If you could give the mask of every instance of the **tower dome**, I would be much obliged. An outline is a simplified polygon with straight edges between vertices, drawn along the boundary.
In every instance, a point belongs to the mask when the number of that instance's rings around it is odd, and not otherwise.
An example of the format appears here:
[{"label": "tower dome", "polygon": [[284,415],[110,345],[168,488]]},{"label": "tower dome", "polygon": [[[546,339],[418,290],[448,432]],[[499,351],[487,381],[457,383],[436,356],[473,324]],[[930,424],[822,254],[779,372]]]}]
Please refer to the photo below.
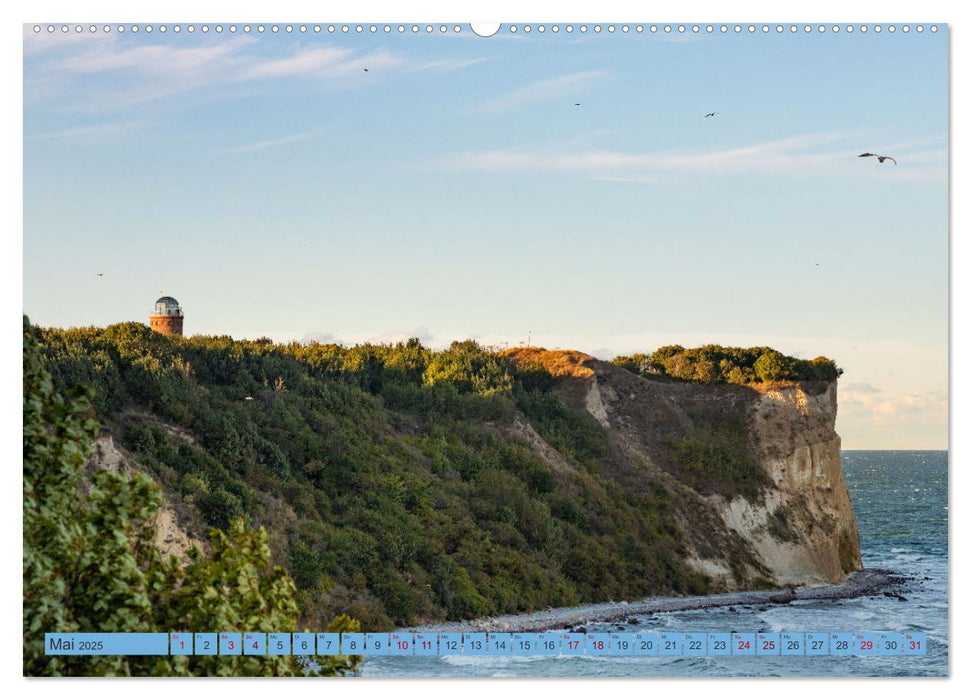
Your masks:
[{"label": "tower dome", "polygon": [[184,316],[181,307],[176,299],[170,296],[163,296],[156,300],[154,310],[150,317],[150,325],[152,330],[166,335],[183,335],[183,322]]}]

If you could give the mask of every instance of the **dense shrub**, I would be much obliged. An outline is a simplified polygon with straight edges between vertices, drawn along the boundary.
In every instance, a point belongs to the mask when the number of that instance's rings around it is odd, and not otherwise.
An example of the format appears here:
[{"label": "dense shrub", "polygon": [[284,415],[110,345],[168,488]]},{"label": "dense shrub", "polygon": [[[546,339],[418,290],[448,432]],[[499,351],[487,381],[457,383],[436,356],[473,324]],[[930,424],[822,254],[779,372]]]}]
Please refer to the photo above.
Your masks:
[{"label": "dense shrub", "polygon": [[791,381],[834,381],[843,373],[830,358],[821,357],[808,361],[785,355],[771,348],[765,347],[742,348],[711,345],[688,349],[678,345],[660,347],[651,354],[641,353],[613,358],[613,363],[640,375],[663,375],[682,380],[703,383],[745,384],[757,382]]}]

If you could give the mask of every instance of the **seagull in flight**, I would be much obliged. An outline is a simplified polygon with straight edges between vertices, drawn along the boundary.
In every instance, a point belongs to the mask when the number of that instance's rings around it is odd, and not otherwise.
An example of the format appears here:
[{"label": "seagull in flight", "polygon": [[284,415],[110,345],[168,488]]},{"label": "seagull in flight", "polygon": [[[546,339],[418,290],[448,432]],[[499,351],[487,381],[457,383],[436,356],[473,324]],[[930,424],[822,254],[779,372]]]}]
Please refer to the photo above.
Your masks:
[{"label": "seagull in flight", "polygon": [[891,160],[896,166],[897,162],[893,157],[880,155],[874,153],[866,152],[858,155],[858,157],[875,157],[878,162],[882,164],[886,160]]},{"label": "seagull in flight", "polygon": [[707,118],[715,116],[719,113],[716,112],[710,112],[712,113],[708,113],[703,117],[706,118]]}]

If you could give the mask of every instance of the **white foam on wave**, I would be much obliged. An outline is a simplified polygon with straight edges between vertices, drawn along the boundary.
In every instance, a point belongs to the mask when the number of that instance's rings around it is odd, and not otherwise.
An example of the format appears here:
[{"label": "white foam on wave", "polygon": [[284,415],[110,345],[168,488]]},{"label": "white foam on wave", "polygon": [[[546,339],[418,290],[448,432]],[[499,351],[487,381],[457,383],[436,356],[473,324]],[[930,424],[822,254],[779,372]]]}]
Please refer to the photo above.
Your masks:
[{"label": "white foam on wave", "polygon": [[500,668],[527,666],[538,661],[546,660],[557,657],[531,656],[497,655],[479,655],[473,656],[457,655],[439,656],[440,661],[453,666],[478,667],[502,667]]}]

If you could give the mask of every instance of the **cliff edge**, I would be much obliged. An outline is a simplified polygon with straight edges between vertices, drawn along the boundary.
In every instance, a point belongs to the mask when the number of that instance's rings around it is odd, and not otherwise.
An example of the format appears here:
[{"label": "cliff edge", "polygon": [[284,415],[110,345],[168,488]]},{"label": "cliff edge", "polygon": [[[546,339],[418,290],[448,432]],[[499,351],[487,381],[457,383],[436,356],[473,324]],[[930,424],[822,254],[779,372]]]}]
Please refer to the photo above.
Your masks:
[{"label": "cliff edge", "polygon": [[628,489],[638,490],[656,478],[677,496],[677,519],[690,553],[685,563],[710,578],[715,589],[735,589],[754,586],[836,583],[861,567],[859,537],[848,490],[841,471],[840,438],[834,430],[837,410],[837,381],[753,385],[695,384],[658,376],[640,376],[614,365],[583,355],[556,391],[569,406],[587,411],[607,431],[608,455],[605,465],[609,476]]}]

